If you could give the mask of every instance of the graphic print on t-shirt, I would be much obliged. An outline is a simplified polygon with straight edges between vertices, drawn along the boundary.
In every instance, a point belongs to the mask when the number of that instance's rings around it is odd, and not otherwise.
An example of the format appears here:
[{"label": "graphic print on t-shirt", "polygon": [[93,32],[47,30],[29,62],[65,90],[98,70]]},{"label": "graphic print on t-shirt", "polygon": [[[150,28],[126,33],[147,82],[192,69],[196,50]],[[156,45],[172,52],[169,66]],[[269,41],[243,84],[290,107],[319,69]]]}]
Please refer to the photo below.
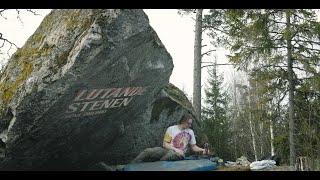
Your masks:
[{"label": "graphic print on t-shirt", "polygon": [[185,148],[188,144],[191,139],[191,135],[188,133],[183,131],[183,132],[178,133],[173,139],[173,146],[179,149],[184,150]]}]

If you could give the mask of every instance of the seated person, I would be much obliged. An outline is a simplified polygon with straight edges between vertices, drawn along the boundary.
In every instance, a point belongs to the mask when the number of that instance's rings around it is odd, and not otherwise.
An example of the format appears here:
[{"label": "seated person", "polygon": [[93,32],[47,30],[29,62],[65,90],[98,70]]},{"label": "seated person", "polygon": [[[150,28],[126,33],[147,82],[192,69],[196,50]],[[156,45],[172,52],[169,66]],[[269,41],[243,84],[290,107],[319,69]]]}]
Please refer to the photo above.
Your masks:
[{"label": "seated person", "polygon": [[187,150],[187,146],[190,145],[192,151],[197,152],[201,152],[204,154],[208,153],[204,149],[197,146],[194,133],[192,129],[189,128],[192,126],[192,117],[189,113],[182,116],[177,125],[174,125],[167,128],[163,141],[163,147],[159,147],[149,148],[146,149],[137,156],[131,163],[149,162],[158,161],[158,160],[163,161],[170,161],[183,160],[185,156]]}]

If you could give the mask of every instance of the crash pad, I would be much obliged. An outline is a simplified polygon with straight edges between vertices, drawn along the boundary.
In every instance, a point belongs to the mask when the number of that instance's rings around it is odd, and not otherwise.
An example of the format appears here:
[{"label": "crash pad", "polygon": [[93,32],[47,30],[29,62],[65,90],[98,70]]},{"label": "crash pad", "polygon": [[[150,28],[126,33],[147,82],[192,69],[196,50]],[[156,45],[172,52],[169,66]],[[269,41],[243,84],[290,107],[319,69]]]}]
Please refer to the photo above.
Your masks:
[{"label": "crash pad", "polygon": [[170,161],[145,162],[125,165],[123,170],[126,171],[208,171],[215,170],[217,167],[217,163],[213,162],[208,159],[199,159],[195,160],[190,160]]}]

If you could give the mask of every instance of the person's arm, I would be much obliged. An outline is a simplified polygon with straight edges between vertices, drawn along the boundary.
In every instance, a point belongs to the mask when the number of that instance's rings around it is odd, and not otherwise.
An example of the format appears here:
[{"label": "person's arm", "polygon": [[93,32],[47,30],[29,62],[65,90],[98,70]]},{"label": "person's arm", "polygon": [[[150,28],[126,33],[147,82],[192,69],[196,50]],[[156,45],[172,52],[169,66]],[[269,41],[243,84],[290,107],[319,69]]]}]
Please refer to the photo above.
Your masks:
[{"label": "person's arm", "polygon": [[[191,144],[191,149],[195,152],[203,152],[204,155],[206,153],[205,149],[199,147],[195,144],[193,144],[192,146]],[[209,152],[208,151],[208,153],[209,153]]]},{"label": "person's arm", "polygon": [[176,148],[170,145],[168,142],[164,141],[163,142],[163,147],[168,150],[173,150],[174,152]]},{"label": "person's arm", "polygon": [[207,154],[206,153],[205,149],[198,147],[196,144],[195,136],[193,131],[191,129],[190,131],[191,139],[189,145],[190,143],[190,146],[192,150],[192,151],[197,152],[203,152],[203,154]]},{"label": "person's arm", "polygon": [[163,147],[168,150],[172,150],[177,153],[183,156],[185,156],[183,151],[172,146],[172,145],[165,141],[163,141]]}]

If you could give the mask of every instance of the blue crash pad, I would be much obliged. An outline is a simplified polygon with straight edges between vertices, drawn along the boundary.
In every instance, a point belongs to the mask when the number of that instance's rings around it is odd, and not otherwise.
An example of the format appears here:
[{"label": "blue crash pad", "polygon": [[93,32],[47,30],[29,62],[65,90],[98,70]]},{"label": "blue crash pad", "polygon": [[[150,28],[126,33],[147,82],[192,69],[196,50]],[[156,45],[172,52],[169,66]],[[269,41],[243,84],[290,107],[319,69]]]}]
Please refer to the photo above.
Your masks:
[{"label": "blue crash pad", "polygon": [[217,169],[217,163],[213,162],[208,159],[199,159],[195,160],[190,160],[170,161],[145,162],[125,165],[123,170],[126,171],[209,171]]}]

